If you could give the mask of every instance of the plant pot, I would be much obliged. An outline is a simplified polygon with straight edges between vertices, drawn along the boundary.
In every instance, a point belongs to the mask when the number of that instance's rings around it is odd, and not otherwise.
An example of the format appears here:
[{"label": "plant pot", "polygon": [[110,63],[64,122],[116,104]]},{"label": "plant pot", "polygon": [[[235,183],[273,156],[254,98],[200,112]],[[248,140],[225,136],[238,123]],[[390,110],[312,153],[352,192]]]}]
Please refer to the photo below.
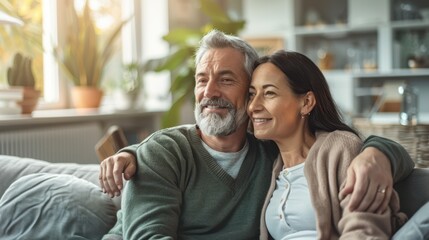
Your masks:
[{"label": "plant pot", "polygon": [[131,91],[119,90],[115,90],[113,93],[114,105],[116,110],[127,110],[136,108],[137,102],[139,95],[139,91]]},{"label": "plant pot", "polygon": [[40,95],[40,91],[30,87],[23,87],[23,100],[18,102],[18,105],[21,106],[21,113],[24,114],[31,114],[34,110],[36,107],[39,100]]},{"label": "plant pot", "polygon": [[100,106],[101,100],[103,96],[103,92],[101,89],[94,87],[80,86],[76,86],[72,88],[71,95],[71,99],[74,107],[77,108],[97,108]]}]

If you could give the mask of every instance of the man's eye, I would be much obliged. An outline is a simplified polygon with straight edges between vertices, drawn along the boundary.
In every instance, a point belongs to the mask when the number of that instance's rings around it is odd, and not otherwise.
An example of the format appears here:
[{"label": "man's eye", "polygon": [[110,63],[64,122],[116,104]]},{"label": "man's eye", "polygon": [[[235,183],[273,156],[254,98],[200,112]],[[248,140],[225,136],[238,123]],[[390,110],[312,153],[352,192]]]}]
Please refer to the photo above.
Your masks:
[{"label": "man's eye", "polygon": [[197,79],[196,83],[200,85],[203,84],[204,84],[208,81],[205,79]]},{"label": "man's eye", "polygon": [[225,79],[221,79],[221,82],[225,84],[230,84],[234,81],[232,79],[226,78]]}]

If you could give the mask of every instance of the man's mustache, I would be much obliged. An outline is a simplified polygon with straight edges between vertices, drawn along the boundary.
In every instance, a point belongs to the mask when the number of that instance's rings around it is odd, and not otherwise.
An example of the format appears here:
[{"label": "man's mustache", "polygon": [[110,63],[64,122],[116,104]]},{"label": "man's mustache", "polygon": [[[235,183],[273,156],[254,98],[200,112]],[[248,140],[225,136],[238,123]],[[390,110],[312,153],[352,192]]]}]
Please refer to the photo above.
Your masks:
[{"label": "man's mustache", "polygon": [[214,106],[222,108],[226,108],[230,109],[234,108],[233,104],[230,102],[224,99],[220,98],[209,98],[211,99],[205,98],[207,99],[202,99],[199,104],[200,106],[201,107]]}]

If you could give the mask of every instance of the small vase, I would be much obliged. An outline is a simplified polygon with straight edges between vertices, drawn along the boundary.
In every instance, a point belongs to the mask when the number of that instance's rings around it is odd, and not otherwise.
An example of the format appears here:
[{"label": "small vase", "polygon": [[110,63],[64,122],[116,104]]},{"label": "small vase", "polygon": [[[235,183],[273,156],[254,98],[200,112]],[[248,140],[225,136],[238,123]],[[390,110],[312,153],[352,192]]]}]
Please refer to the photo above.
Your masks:
[{"label": "small vase", "polygon": [[97,108],[100,106],[101,100],[103,96],[103,92],[101,89],[94,87],[80,86],[76,86],[72,88],[71,97],[73,105],[76,108]]},{"label": "small vase", "polygon": [[21,113],[24,114],[31,114],[36,107],[38,103],[40,95],[40,91],[30,87],[23,87],[23,100],[18,102],[18,106],[19,104],[21,107]]}]

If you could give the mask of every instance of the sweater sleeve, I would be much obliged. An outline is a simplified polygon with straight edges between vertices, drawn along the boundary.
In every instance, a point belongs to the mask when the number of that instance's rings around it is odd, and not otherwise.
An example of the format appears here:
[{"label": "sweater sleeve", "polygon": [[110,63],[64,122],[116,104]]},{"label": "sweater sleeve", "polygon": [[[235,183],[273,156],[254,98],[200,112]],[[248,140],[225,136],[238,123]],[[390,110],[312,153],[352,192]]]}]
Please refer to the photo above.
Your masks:
[{"label": "sweater sleeve", "polygon": [[396,142],[389,139],[378,136],[372,135],[365,140],[364,145],[362,149],[369,147],[375,147],[386,155],[389,159],[391,164],[393,179],[395,183],[396,183],[405,178],[409,175],[414,167],[414,162],[408,153],[403,146]]},{"label": "sweater sleeve", "polygon": [[173,140],[165,141],[157,141],[150,139],[141,144],[135,149],[138,165],[137,173],[133,179],[126,185],[122,202],[123,216],[123,233],[124,239],[177,239],[177,233],[180,214],[180,210],[182,195],[179,185],[180,169],[178,158],[179,151]]},{"label": "sweater sleeve", "polygon": [[134,144],[123,148],[118,151],[119,152],[127,152],[133,154],[135,156],[136,156],[136,152],[139,145],[140,144]]}]

